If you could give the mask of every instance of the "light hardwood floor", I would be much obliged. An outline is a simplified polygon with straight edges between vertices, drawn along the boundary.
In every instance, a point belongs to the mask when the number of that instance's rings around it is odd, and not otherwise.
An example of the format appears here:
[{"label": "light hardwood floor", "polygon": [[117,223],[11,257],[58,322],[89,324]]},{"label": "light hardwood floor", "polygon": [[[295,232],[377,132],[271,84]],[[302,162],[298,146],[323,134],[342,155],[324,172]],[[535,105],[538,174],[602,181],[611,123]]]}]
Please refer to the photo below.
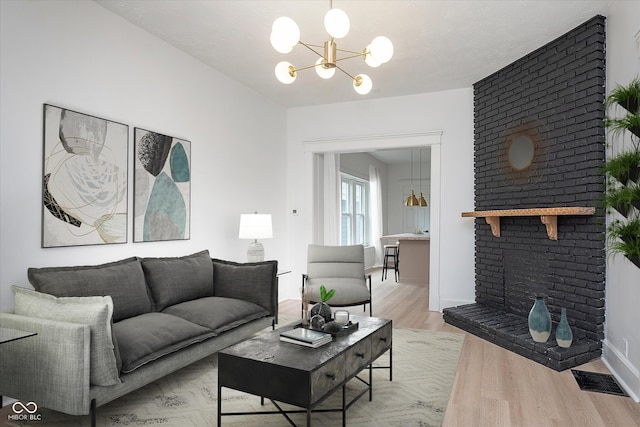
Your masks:
[{"label": "light hardwood floor", "polygon": [[[380,270],[372,271],[373,316],[393,319],[394,327],[414,328],[465,334],[465,340],[443,426],[533,426],[586,426],[629,427],[640,426],[640,404],[627,397],[622,397],[580,390],[570,370],[557,372],[444,323],[441,312],[428,312],[428,287],[393,282],[393,278],[380,282]],[[280,314],[296,316],[300,314],[300,300],[288,300],[280,303]],[[607,367],[598,360],[575,368],[586,371],[608,373]],[[357,313],[358,308],[351,308],[352,312]]]}]

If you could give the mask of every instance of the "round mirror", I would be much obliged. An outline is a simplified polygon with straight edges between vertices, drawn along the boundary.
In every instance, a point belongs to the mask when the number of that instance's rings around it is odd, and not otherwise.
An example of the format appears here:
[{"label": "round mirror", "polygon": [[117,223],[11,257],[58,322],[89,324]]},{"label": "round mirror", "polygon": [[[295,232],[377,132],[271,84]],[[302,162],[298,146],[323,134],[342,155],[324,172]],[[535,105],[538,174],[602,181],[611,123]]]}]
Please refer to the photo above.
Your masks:
[{"label": "round mirror", "polygon": [[520,135],[513,139],[509,147],[508,154],[509,163],[513,169],[518,171],[526,169],[530,166],[533,160],[535,151],[535,145],[532,139],[526,135]]}]

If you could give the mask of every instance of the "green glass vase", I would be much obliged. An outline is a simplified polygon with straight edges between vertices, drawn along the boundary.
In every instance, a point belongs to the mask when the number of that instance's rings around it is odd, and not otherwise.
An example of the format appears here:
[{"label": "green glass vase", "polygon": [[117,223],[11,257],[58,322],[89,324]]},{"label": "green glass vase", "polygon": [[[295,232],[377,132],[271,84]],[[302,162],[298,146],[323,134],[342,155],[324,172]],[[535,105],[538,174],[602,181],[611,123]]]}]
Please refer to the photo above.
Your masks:
[{"label": "green glass vase", "polygon": [[528,320],[529,331],[534,341],[542,343],[547,341],[551,333],[552,322],[551,321],[551,317],[544,301],[543,297],[536,296],[534,304],[529,313]]},{"label": "green glass vase", "polygon": [[555,335],[558,346],[564,348],[569,348],[571,345],[573,337],[572,331],[567,320],[566,309],[565,307],[562,307],[561,312],[561,318],[559,323],[556,329]]}]

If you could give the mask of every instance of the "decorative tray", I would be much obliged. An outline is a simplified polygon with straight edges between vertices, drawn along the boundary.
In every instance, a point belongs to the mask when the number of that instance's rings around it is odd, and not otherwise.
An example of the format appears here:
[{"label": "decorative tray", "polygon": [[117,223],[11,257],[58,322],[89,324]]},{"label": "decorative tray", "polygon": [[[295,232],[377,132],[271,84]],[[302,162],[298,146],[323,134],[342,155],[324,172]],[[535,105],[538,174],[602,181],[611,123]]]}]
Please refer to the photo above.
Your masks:
[{"label": "decorative tray", "polygon": [[[353,332],[358,329],[359,325],[358,322],[353,322],[349,321],[341,330],[336,332],[322,331],[323,332],[330,334],[335,337],[347,335]],[[294,329],[303,327],[302,324],[303,323],[299,323],[294,326]]]},{"label": "decorative tray", "polygon": [[343,326],[342,330],[335,332],[329,332],[325,331],[325,332],[337,337],[338,336],[348,335],[358,329],[359,325],[358,322],[353,322],[349,321],[345,326]]}]

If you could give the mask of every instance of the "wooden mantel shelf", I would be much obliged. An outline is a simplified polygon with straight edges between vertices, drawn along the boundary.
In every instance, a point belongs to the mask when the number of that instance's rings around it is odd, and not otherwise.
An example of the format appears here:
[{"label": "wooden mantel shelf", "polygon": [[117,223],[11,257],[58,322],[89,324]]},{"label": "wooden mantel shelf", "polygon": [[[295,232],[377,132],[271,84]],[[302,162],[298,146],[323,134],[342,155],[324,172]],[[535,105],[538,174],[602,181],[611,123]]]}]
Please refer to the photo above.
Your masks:
[{"label": "wooden mantel shelf", "polygon": [[554,240],[558,240],[557,231],[557,216],[564,215],[594,215],[595,211],[595,207],[556,207],[552,208],[539,208],[517,209],[498,210],[462,212],[462,217],[484,217],[486,221],[491,227],[492,232],[495,237],[500,237],[500,217],[507,216],[511,217],[520,216],[540,216],[541,221],[546,227],[549,239]]}]

